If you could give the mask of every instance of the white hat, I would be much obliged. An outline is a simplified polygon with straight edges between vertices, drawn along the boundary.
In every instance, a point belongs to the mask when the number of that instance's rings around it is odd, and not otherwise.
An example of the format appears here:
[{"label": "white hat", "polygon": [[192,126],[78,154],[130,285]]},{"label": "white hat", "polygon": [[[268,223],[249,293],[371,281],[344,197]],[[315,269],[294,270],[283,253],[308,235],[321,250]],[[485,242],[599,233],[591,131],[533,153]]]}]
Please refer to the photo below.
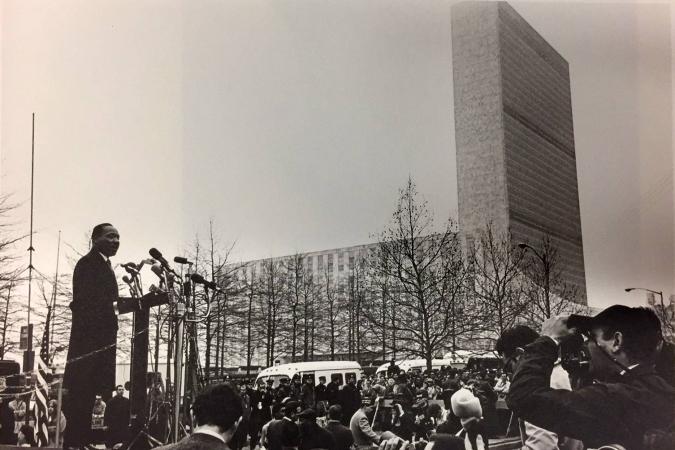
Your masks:
[{"label": "white hat", "polygon": [[458,417],[463,425],[482,418],[482,410],[479,399],[469,390],[462,388],[453,394],[451,398],[451,406],[453,414]]}]

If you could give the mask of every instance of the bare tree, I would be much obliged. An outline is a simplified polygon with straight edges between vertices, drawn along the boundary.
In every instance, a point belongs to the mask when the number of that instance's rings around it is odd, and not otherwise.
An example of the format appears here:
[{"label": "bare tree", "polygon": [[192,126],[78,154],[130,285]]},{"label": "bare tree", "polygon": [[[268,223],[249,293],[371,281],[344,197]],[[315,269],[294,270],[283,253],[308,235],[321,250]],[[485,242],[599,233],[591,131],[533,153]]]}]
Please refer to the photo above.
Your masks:
[{"label": "bare tree", "polygon": [[527,297],[525,293],[522,268],[523,266],[524,250],[513,243],[510,234],[500,234],[494,231],[492,224],[488,223],[476,241],[469,240],[468,249],[468,260],[470,273],[469,284],[471,308],[479,315],[482,326],[475,337],[485,339],[489,341],[494,340],[502,334],[504,330],[513,326],[524,316],[527,309]]},{"label": "bare tree", "polygon": [[271,259],[262,262],[262,271],[260,279],[260,297],[263,303],[262,316],[264,327],[263,334],[265,338],[266,356],[266,366],[272,366],[276,357],[279,321],[286,279],[282,263]]},{"label": "bare tree", "polygon": [[334,359],[337,349],[337,342],[341,326],[340,322],[341,310],[341,298],[339,294],[338,287],[332,272],[333,271],[332,264],[325,266],[322,274],[320,294],[323,301],[325,314],[323,323],[328,335],[328,350],[332,359]]},{"label": "bare tree", "polygon": [[577,314],[586,312],[587,308],[580,301],[578,288],[564,279],[558,248],[549,234],[544,234],[538,244],[532,245],[528,243],[518,243],[519,248],[527,251],[522,271],[525,275],[525,293],[528,299],[527,315],[532,324],[539,324],[548,318],[563,314]]},{"label": "bare tree", "polygon": [[[398,202],[390,223],[379,235],[378,246],[370,269],[376,279],[390,279],[389,285],[396,294],[387,296],[390,306],[397,317],[393,324],[396,334],[398,349],[406,354],[420,357],[426,360],[428,369],[432,368],[432,359],[444,350],[453,333],[462,334],[468,331],[471,321],[456,321],[452,314],[458,311],[452,306],[463,294],[466,274],[455,224],[449,221],[441,232],[436,232],[433,217],[424,200],[420,199],[412,179],[408,179],[406,186],[400,190]],[[386,327],[386,315],[370,305],[363,310],[367,317],[379,329]],[[460,326],[451,327],[452,322]]]}]

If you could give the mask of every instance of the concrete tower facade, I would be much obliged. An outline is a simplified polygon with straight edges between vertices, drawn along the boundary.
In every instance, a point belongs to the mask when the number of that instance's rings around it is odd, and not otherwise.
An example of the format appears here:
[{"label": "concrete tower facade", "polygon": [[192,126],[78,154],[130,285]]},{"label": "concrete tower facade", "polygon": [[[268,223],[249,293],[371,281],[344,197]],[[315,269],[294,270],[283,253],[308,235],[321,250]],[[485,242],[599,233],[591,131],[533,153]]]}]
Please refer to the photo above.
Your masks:
[{"label": "concrete tower facade", "polygon": [[586,290],[568,63],[506,2],[468,2],[455,5],[452,10],[452,39],[460,230],[468,236],[477,236],[489,221],[497,232],[509,231],[516,242],[527,241],[535,247],[544,233],[550,235],[558,249],[558,259],[565,281],[577,287],[581,301],[586,303]]}]

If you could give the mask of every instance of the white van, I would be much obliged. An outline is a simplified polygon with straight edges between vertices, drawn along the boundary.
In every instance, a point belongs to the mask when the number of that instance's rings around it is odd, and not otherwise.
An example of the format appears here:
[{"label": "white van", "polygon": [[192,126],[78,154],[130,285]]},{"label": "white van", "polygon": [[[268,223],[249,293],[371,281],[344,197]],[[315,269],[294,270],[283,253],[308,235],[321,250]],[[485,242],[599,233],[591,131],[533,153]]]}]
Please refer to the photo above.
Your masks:
[{"label": "white van", "polygon": [[[421,373],[425,371],[427,367],[426,360],[424,359],[415,359],[413,360],[404,360],[396,361],[396,365],[398,365],[402,373]],[[454,361],[450,359],[432,359],[432,370],[439,370],[444,366],[448,367],[453,366]],[[378,367],[376,371],[377,377],[382,372],[386,373],[390,363],[386,363]]]},{"label": "white van", "polygon": [[260,372],[256,379],[256,383],[261,381],[267,383],[268,379],[274,379],[274,387],[278,386],[282,377],[290,380],[296,375],[300,376],[303,382],[308,378],[312,378],[316,386],[319,381],[319,377],[324,376],[328,384],[335,377],[340,384],[344,384],[348,378],[353,377],[358,381],[363,375],[363,371],[359,363],[354,361],[318,361],[316,362],[301,362],[277,365],[267,368]]}]

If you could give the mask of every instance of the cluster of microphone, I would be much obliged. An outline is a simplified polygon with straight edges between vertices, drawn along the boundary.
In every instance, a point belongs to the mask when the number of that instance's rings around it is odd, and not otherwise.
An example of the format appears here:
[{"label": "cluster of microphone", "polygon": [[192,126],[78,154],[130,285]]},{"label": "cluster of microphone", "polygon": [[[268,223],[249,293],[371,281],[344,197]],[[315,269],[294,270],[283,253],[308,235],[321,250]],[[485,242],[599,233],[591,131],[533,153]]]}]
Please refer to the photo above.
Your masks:
[{"label": "cluster of microphone", "polygon": [[[169,283],[173,282],[174,278],[182,278],[174,270],[159,250],[153,247],[149,251],[151,258],[142,260],[139,264],[131,262],[125,263],[121,265],[129,275],[125,275],[121,278],[130,288],[133,296],[139,293],[139,287],[138,276],[142,267],[147,264],[151,266],[151,271],[161,279],[159,280],[165,280]],[[190,279],[193,283],[202,285],[209,289],[218,292],[222,292],[215,282],[207,280],[202,276],[196,273],[188,274]],[[184,257],[177,256],[172,260],[178,264],[192,266],[193,262]],[[153,285],[149,290],[154,291],[160,289]]]}]

